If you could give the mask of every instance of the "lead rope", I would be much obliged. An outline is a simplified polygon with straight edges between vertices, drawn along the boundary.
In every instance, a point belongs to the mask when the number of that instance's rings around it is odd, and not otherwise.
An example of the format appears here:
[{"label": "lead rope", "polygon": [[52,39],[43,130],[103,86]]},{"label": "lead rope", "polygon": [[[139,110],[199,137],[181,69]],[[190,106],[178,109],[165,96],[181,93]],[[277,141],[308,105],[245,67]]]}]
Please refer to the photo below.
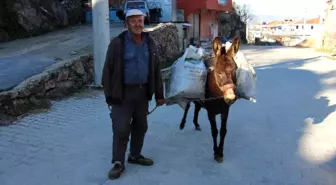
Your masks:
[{"label": "lead rope", "polygon": [[153,111],[154,113],[155,109],[159,106],[156,105],[152,110],[147,113],[147,115],[150,115]]},{"label": "lead rope", "polygon": [[[198,102],[204,105],[204,102],[207,101],[219,99],[223,98],[225,96],[220,96],[222,97],[216,97],[204,99],[197,100],[193,100],[190,102]],[[151,111],[148,111],[147,115],[149,115],[155,111],[159,106],[156,105]]]}]

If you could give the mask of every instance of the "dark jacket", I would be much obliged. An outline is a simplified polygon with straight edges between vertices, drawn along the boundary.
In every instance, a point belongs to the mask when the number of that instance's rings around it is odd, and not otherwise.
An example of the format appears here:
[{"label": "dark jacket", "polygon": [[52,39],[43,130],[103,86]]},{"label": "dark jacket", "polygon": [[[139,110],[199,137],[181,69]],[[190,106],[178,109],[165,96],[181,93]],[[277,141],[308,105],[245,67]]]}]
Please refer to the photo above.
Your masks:
[{"label": "dark jacket", "polygon": [[[105,63],[103,69],[102,80],[102,84],[107,103],[110,105],[116,105],[120,104],[124,98],[124,63],[123,56],[124,58],[125,35],[127,31],[125,31],[118,36],[111,40],[107,51]],[[147,37],[148,42],[149,58],[149,72],[147,88],[147,96],[149,101],[152,100],[153,93],[155,95],[155,99],[164,99],[163,90],[163,84],[159,62],[157,48],[154,42],[153,38],[150,37],[148,33],[144,33],[144,36]]]}]

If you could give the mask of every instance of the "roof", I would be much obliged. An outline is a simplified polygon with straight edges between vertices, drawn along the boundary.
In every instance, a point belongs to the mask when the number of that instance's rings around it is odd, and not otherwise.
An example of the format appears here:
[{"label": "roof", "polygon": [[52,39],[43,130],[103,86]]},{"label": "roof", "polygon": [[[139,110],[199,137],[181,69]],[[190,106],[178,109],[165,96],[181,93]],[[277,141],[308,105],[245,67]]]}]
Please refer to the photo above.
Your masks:
[{"label": "roof", "polygon": [[263,25],[263,22],[258,22],[253,25]]},{"label": "roof", "polygon": [[[306,19],[306,24],[321,24],[321,21],[319,17],[315,18],[307,20]],[[304,24],[304,20],[300,20],[302,21],[295,22],[295,24]]]},{"label": "roof", "polygon": [[277,21],[272,21],[268,23],[267,22],[267,26],[273,26],[280,25],[289,24],[293,24],[293,21],[291,20],[275,20]]},{"label": "roof", "polygon": [[268,23],[267,22],[267,26],[274,26],[278,25],[282,23],[282,21],[272,21]]}]

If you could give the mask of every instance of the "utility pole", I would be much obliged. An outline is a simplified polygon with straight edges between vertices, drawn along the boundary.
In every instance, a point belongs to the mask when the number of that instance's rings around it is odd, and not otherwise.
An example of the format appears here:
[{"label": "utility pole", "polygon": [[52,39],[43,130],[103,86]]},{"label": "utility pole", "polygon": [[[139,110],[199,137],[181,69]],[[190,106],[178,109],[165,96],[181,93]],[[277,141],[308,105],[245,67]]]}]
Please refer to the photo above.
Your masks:
[{"label": "utility pole", "polygon": [[171,0],[172,6],[172,22],[178,21],[177,20],[177,0]]},{"label": "utility pole", "polygon": [[105,60],[106,54],[107,49],[110,41],[109,8],[109,1],[107,0],[92,0],[92,13],[93,17],[92,21],[93,31],[93,43],[94,65],[94,85],[97,86],[101,86],[102,72]]}]

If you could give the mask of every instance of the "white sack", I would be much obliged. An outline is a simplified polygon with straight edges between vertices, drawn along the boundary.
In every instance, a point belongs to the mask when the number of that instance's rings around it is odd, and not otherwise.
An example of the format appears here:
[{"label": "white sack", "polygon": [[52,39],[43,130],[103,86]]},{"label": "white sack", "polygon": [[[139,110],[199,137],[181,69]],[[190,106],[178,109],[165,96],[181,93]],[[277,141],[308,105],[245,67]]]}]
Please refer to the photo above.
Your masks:
[{"label": "white sack", "polygon": [[239,94],[240,97],[247,99],[253,102],[256,102],[256,73],[252,65],[248,63],[247,59],[243,53],[239,51],[235,57],[236,58],[234,58],[238,68],[236,72],[237,84],[237,90]]},{"label": "white sack", "polygon": [[[196,48],[191,45],[185,52],[183,56],[181,57],[172,65],[171,70],[170,80],[166,86],[165,96],[167,105],[176,104],[187,99],[200,99],[205,97],[205,87],[207,76],[207,70],[203,60],[202,59],[203,55],[203,51]],[[181,106],[183,109],[184,102]]]},{"label": "white sack", "polygon": [[[249,100],[253,102],[256,102],[256,73],[253,67],[247,60],[244,54],[240,51],[238,51],[238,52],[234,58],[235,62],[236,63],[238,68],[236,72],[237,84],[237,90],[239,94],[240,97]],[[226,42],[226,43],[222,45],[226,48],[226,51],[228,51],[232,44],[231,42]]]}]

